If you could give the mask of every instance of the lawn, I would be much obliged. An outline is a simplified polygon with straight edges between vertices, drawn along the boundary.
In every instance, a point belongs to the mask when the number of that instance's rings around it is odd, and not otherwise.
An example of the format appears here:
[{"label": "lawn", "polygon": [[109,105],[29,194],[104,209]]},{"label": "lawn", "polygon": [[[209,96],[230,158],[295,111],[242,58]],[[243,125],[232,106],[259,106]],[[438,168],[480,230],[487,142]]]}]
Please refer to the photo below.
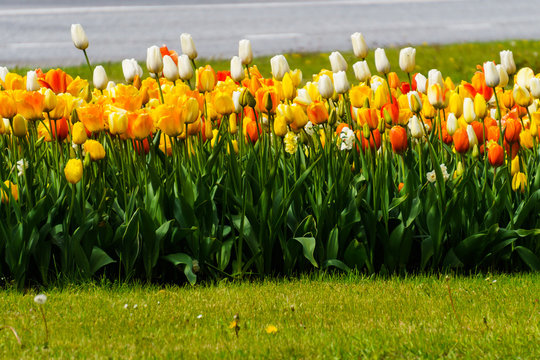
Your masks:
[{"label": "lawn", "polygon": [[[442,275],[381,278],[367,278],[356,275],[307,277],[256,282],[224,282],[193,287],[93,284],[48,289],[45,309],[50,335],[48,348],[44,348],[44,328],[38,305],[33,300],[35,292],[22,293],[12,290],[2,290],[0,306],[0,324],[14,326],[22,341],[22,348],[9,330],[0,331],[0,359],[69,358],[85,359],[94,358],[279,358],[283,359],[346,358],[447,358],[486,359],[507,358],[538,359],[540,355],[540,274],[501,274],[446,278]],[[237,336],[232,323],[236,313],[239,318]]]}]

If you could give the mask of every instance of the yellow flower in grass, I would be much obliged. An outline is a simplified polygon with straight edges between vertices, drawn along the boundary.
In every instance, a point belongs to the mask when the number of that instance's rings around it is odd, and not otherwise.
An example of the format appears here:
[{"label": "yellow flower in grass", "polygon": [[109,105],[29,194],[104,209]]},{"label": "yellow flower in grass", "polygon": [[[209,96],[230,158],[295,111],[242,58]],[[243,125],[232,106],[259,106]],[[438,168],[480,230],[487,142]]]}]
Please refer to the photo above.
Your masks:
[{"label": "yellow flower in grass", "polygon": [[276,334],[278,331],[277,327],[273,325],[268,325],[265,330],[266,330],[267,335],[268,334]]},{"label": "yellow flower in grass", "polygon": [[519,190],[523,194],[527,185],[527,178],[525,174],[521,172],[517,172],[513,177],[512,182],[512,188],[515,192]]},{"label": "yellow flower in grass", "polygon": [[79,159],[70,159],[67,163],[64,169],[64,173],[67,181],[72,184],[76,184],[77,183],[81,180],[83,173],[83,164],[81,160]]},{"label": "yellow flower in grass", "polygon": [[105,156],[105,150],[101,143],[95,140],[87,140],[84,144],[84,149],[90,156],[91,160],[96,161],[103,159]]}]

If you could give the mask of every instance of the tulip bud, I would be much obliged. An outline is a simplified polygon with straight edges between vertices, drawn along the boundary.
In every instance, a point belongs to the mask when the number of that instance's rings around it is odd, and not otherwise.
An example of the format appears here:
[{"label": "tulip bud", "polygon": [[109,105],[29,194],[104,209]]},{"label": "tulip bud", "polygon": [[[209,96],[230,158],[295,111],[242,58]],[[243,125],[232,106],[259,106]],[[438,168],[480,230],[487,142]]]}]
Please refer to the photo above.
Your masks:
[{"label": "tulip bud", "polygon": [[232,134],[236,134],[238,130],[237,121],[237,117],[236,113],[232,113],[229,117],[229,133]]},{"label": "tulip bud", "polygon": [[25,137],[27,133],[27,121],[22,115],[18,114],[13,117],[12,124],[12,131],[15,136],[20,137]]},{"label": "tulip bud", "polygon": [[142,77],[143,73],[142,69],[135,59],[124,59],[122,62],[122,70],[124,75],[125,81],[128,83],[132,83],[134,80],[136,75],[137,76]]},{"label": "tulip bud", "polygon": [[362,134],[365,139],[369,140],[370,136],[370,129],[367,123],[366,122],[363,126],[362,130]]},{"label": "tulip bud", "polygon": [[273,57],[272,57],[270,61],[271,65],[271,72],[273,76],[276,80],[281,81],[286,73],[290,71],[289,66],[286,59],[283,55],[277,55]]},{"label": "tulip bud", "polygon": [[449,111],[455,115],[456,117],[460,117],[462,115],[463,111],[463,101],[459,93],[453,91],[450,96],[449,101]]},{"label": "tulip bud", "polygon": [[444,82],[442,77],[442,73],[439,70],[435,69],[431,69],[428,73],[428,86],[430,86],[434,84],[439,84],[441,88],[444,88]]},{"label": "tulip bud", "polygon": [[509,78],[509,77],[505,69],[502,65],[498,64],[500,65],[496,65],[497,70],[499,74],[499,85],[500,87],[504,87],[508,84]]},{"label": "tulip bud", "polygon": [[407,73],[411,73],[414,70],[415,66],[415,59],[416,49],[415,49],[411,47],[406,47],[408,48],[401,49],[399,57],[399,63],[401,70]]},{"label": "tulip bud", "polygon": [[87,140],[87,136],[84,124],[81,122],[77,122],[75,123],[74,123],[71,130],[72,132],[72,136],[71,136],[73,143],[77,145],[81,145]]},{"label": "tulip bud", "polygon": [[40,86],[37,80],[37,76],[35,71],[28,71],[27,74],[26,90],[29,91],[36,91],[40,89]]},{"label": "tulip bud", "polygon": [[466,131],[467,133],[469,144],[469,148],[474,147],[474,145],[478,145],[478,140],[474,131],[474,129],[472,125],[467,125]]},{"label": "tulip bud", "polygon": [[508,50],[504,50],[500,52],[501,65],[505,70],[508,75],[513,75],[516,71],[516,66],[514,60],[512,51]]},{"label": "tulip bud", "polygon": [[238,82],[244,79],[245,75],[244,70],[242,66],[242,60],[237,56],[233,56],[231,60],[230,65],[231,78],[236,82]]},{"label": "tulip bud", "polygon": [[529,82],[530,94],[531,94],[533,98],[537,99],[540,98],[540,79],[536,77],[532,77]]},{"label": "tulip bud", "polygon": [[332,81],[328,75],[325,74],[320,77],[319,76],[318,85],[318,90],[320,94],[323,99],[328,99],[332,97],[334,93],[334,87]]},{"label": "tulip bud", "polygon": [[346,73],[344,71],[340,71],[334,74],[334,84],[335,90],[337,94],[342,94],[347,92],[350,88],[350,86],[347,79]]},{"label": "tulip bud", "polygon": [[362,59],[362,60],[366,58],[368,53],[368,48],[364,38],[362,34],[358,32],[355,33],[351,35],[351,40],[354,54],[357,58]]},{"label": "tulip bud", "polygon": [[419,73],[415,76],[415,80],[417,85],[417,91],[421,93],[426,93],[427,85],[427,78],[423,75]]},{"label": "tulip bud", "polygon": [[85,32],[83,28],[80,24],[72,24],[71,27],[71,35],[73,43],[75,47],[81,50],[85,50],[88,46],[88,40],[86,36]]},{"label": "tulip bud", "polygon": [[187,55],[183,54],[183,55],[179,56],[178,62],[179,74],[180,78],[185,81],[189,81],[193,76],[194,72],[193,73],[193,68],[189,58]]},{"label": "tulip bud", "polygon": [[424,131],[419,119],[418,119],[416,115],[414,115],[409,119],[408,126],[412,137],[418,139],[422,138],[424,135]]},{"label": "tulip bud", "polygon": [[527,107],[532,103],[532,99],[529,92],[526,88],[519,85],[515,85],[513,92],[513,97],[516,103],[521,106],[526,107]]},{"label": "tulip bud", "polygon": [[107,86],[108,80],[105,70],[102,65],[99,65],[94,68],[93,75],[93,81],[94,87],[100,90],[104,90]]},{"label": "tulip bud", "polygon": [[337,73],[335,72],[342,71],[347,71],[348,66],[346,61],[342,55],[339,52],[335,51],[337,52],[332,52],[329,58],[331,64],[332,72]]},{"label": "tulip bud", "polygon": [[241,95],[240,99],[240,103],[243,107],[250,106],[248,107],[253,107],[256,105],[256,101],[253,95],[249,90],[248,88],[244,88]]},{"label": "tulip bud", "polygon": [[477,144],[474,144],[471,154],[472,158],[477,159],[479,157],[479,153],[478,146]]},{"label": "tulip bud", "polygon": [[479,119],[483,119],[486,115],[487,111],[487,105],[485,100],[483,96],[479,93],[478,92],[475,96],[474,101],[474,112]]},{"label": "tulip bud", "polygon": [[464,99],[463,108],[463,116],[465,120],[469,125],[471,123],[476,119],[476,115],[474,107],[474,103],[472,99],[470,98],[466,98]]},{"label": "tulip bud", "polygon": [[188,56],[190,60],[197,58],[197,53],[194,42],[191,35],[186,33],[182,33],[181,36],[180,41],[181,39],[181,45],[182,53]]},{"label": "tulip bud", "polygon": [[0,67],[0,79],[3,81],[5,81],[6,76],[9,72],[10,71],[6,68],[8,67]]},{"label": "tulip bud", "polygon": [[250,40],[244,39],[239,41],[239,57],[241,60],[243,65],[247,65],[251,63],[253,59],[253,56],[251,44]]},{"label": "tulip bud", "polygon": [[361,82],[365,82],[369,80],[371,77],[371,75],[369,67],[366,60],[362,61],[360,61],[355,63],[353,66],[354,73],[357,80]]},{"label": "tulip bud", "polygon": [[76,184],[81,180],[83,173],[83,164],[81,160],[79,159],[70,159],[66,164],[65,168],[64,169],[65,176],[67,181],[72,184]]},{"label": "tulip bud", "polygon": [[179,77],[179,73],[178,68],[174,61],[169,55],[165,55],[163,58],[163,76],[168,80],[172,82],[176,81]]},{"label": "tulip bud", "polygon": [[483,65],[484,72],[486,85],[489,87],[495,87],[499,85],[500,81],[499,72],[496,67],[494,63],[494,62],[489,61],[491,62],[485,62]]},{"label": "tulip bud", "polygon": [[332,108],[330,111],[328,120],[328,124],[331,126],[333,126],[337,121],[337,117],[338,119],[336,108]]},{"label": "tulip bud", "polygon": [[390,72],[390,64],[386,55],[385,50],[381,48],[377,48],[375,51],[375,63],[377,71],[381,73],[386,74]]},{"label": "tulip bud", "polygon": [[447,127],[447,131],[450,136],[453,136],[457,129],[458,123],[458,121],[454,113],[450,113],[448,116],[446,125]]},{"label": "tulip bud", "polygon": [[422,102],[418,93],[419,92],[413,91],[409,91],[407,94],[408,101],[410,110],[414,113],[419,113],[422,109]]},{"label": "tulip bud", "polygon": [[530,80],[534,77],[534,73],[532,69],[528,67],[524,67],[519,70],[516,76],[516,83],[522,87],[529,89],[529,84]]},{"label": "tulip bud", "polygon": [[147,68],[150,73],[157,74],[161,73],[163,67],[162,56],[159,47],[155,46],[153,46],[147,49]]}]

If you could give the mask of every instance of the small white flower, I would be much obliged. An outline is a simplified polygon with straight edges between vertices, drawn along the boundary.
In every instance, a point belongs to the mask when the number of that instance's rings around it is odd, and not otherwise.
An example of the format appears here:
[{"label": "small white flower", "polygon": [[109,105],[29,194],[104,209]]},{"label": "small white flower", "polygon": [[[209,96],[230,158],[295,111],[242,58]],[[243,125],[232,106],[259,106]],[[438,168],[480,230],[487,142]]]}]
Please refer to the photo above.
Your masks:
[{"label": "small white flower", "polygon": [[436,181],[436,175],[435,171],[431,171],[426,174],[427,180],[432,183]]},{"label": "small white flower", "polygon": [[157,303],[159,306],[161,304],[159,300]]},{"label": "small white flower", "polygon": [[34,297],[34,302],[40,305],[44,305],[47,300],[47,296],[44,294],[39,294]]},{"label": "small white flower", "polygon": [[17,164],[18,176],[23,176],[24,174],[25,169],[28,169],[28,161],[25,159],[21,159],[17,161]]},{"label": "small white flower", "polygon": [[197,316],[197,319],[201,319],[203,316],[204,315],[200,314]]},{"label": "small white flower", "polygon": [[496,283],[498,281],[496,279],[492,281],[492,284]]},{"label": "small white flower", "polygon": [[124,306],[124,309],[128,309],[128,305],[127,302]]},{"label": "small white flower", "polygon": [[135,309],[139,306],[136,304],[135,304],[133,305],[133,309]]},{"label": "small white flower", "polygon": [[308,121],[306,125],[304,127],[304,131],[305,131],[307,135],[312,136],[315,134],[314,125],[311,121]]},{"label": "small white flower", "polygon": [[443,177],[445,181],[449,179],[450,176],[449,175],[447,171],[447,168],[445,164],[441,164],[440,166]]},{"label": "small white flower", "polygon": [[340,149],[341,151],[346,150],[351,150],[353,146],[355,139],[355,135],[353,130],[352,130],[348,127],[344,127],[341,132],[340,134],[341,144]]}]

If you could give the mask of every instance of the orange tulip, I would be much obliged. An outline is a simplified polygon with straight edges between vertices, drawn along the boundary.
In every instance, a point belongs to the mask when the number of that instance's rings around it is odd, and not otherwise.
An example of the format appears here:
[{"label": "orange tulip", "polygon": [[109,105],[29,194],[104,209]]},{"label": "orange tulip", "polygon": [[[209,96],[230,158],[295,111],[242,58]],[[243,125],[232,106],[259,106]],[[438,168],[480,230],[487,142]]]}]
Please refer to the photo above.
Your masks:
[{"label": "orange tulip", "polygon": [[80,121],[85,125],[86,129],[90,132],[97,132],[105,130],[105,120],[103,106],[99,104],[88,104],[78,108],[77,113]]},{"label": "orange tulip", "polygon": [[[16,202],[18,199],[18,186],[7,179],[4,183],[5,187],[10,191],[13,198]],[[2,187],[0,187],[1,199],[1,203],[5,203],[9,202],[10,196],[9,198],[9,193],[6,193]]]},{"label": "orange tulip", "polygon": [[376,109],[370,108],[362,108],[357,111],[357,122],[360,127],[363,127],[365,123],[366,124],[371,128],[369,129],[376,129],[378,126],[378,120],[377,113]]},{"label": "orange tulip", "polygon": [[151,117],[148,113],[140,111],[141,112],[128,113],[128,128],[127,132],[131,138],[141,140],[146,139],[152,132],[154,125]]},{"label": "orange tulip", "polygon": [[380,148],[381,142],[381,137],[380,133],[378,129],[374,129],[370,134],[369,141],[362,135],[361,131],[357,130],[356,134],[357,138],[361,141],[362,149],[365,152],[368,148],[372,150],[376,150],[376,149]]},{"label": "orange tulip", "polygon": [[1,118],[5,118],[12,119],[17,113],[17,105],[14,98],[12,93],[10,92],[4,91],[0,91],[0,116]]},{"label": "orange tulip", "polygon": [[513,119],[509,119],[506,123],[506,125],[504,133],[505,140],[509,143],[513,143],[518,141],[519,139],[519,135],[521,131],[521,123],[517,120]]},{"label": "orange tulip", "polygon": [[307,114],[309,119],[312,123],[317,125],[325,123],[328,119],[328,112],[325,106],[322,102],[318,101],[313,101],[307,108]]},{"label": "orange tulip", "polygon": [[38,73],[38,81],[41,86],[51,89],[53,91],[57,94],[61,93],[65,93],[69,84],[73,81],[72,77],[60,69],[51,69],[44,75],[40,70]]},{"label": "orange tulip", "polygon": [[263,113],[267,113],[274,114],[279,103],[279,98],[277,93],[274,88],[262,87],[258,89],[255,96],[257,104],[257,109]]},{"label": "orange tulip", "polygon": [[454,143],[456,151],[462,154],[467,152],[469,148],[469,141],[467,133],[465,129],[461,128],[457,129],[453,136]]},{"label": "orange tulip", "polygon": [[390,131],[390,141],[392,146],[392,150],[396,153],[401,154],[405,152],[407,148],[408,144],[407,134],[406,129],[400,126],[393,126]]},{"label": "orange tulip", "polygon": [[152,111],[153,122],[163,131],[163,133],[171,137],[175,137],[181,134],[185,130],[184,124],[181,120],[178,108],[172,105],[166,104],[162,104]]},{"label": "orange tulip", "polygon": [[260,134],[262,133],[262,129],[261,125],[257,121],[253,120],[246,122],[245,129],[246,139],[250,141],[254,144],[255,143],[256,143],[258,139]]},{"label": "orange tulip", "polygon": [[471,124],[472,126],[476,136],[479,144],[483,144],[484,140],[483,135],[484,130],[484,126],[480,122],[476,121],[473,121]]},{"label": "orange tulip", "polygon": [[489,147],[488,154],[488,158],[489,162],[493,167],[497,167],[501,166],[504,162],[504,155],[502,146],[498,144],[493,144]]},{"label": "orange tulip", "polygon": [[44,100],[45,96],[38,92],[14,91],[14,96],[17,107],[17,112],[22,115],[28,120],[37,120],[43,118]]}]

